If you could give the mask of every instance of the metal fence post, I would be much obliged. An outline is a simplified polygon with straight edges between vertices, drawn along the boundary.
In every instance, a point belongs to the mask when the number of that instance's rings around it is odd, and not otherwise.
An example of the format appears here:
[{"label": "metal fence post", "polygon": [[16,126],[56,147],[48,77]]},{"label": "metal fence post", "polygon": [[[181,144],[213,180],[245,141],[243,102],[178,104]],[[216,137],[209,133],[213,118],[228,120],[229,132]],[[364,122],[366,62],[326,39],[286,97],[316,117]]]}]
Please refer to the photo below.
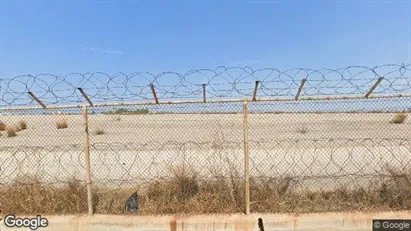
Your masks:
[{"label": "metal fence post", "polygon": [[246,100],[244,101],[243,102],[243,128],[244,138],[243,143],[244,141],[244,158],[245,178],[245,214],[250,214],[250,183],[249,156],[249,125],[248,114],[249,116],[248,101]]},{"label": "metal fence post", "polygon": [[92,186],[91,177],[91,173],[90,152],[90,147],[89,134],[88,113],[88,109],[87,105],[82,107],[83,111],[83,114],[85,131],[84,135],[85,139],[85,150],[84,148],[85,156],[85,162],[86,174],[87,194],[88,210],[88,214],[89,216],[93,215]]}]

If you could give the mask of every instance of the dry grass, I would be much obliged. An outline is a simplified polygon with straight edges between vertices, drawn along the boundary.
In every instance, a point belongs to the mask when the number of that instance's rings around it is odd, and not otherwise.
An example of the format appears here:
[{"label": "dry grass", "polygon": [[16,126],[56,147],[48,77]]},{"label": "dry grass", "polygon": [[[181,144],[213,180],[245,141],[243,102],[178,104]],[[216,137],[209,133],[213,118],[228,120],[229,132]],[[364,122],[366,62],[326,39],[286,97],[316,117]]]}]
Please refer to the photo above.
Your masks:
[{"label": "dry grass", "polygon": [[404,123],[405,119],[407,118],[407,114],[403,113],[397,113],[390,122],[391,123],[397,124],[401,124]]},{"label": "dry grass", "polygon": [[38,177],[23,176],[18,179],[20,180],[14,182],[12,186],[7,188],[3,187],[0,187],[0,210],[3,212],[9,212],[14,211],[29,214],[39,214],[52,213],[69,214],[83,213],[87,212],[87,194],[85,185],[80,183],[80,181],[73,179],[69,180],[64,187],[54,187],[50,185],[41,184],[41,179]]},{"label": "dry grass", "polygon": [[6,125],[4,122],[0,121],[0,131],[5,131],[7,126]]},{"label": "dry grass", "polygon": [[16,130],[16,128],[14,127],[7,127],[6,130],[7,137],[15,137],[17,135]]},{"label": "dry grass", "polygon": [[[298,189],[299,181],[293,177],[273,178],[267,178],[259,177],[250,179],[251,205],[251,212],[268,213],[291,213],[361,211],[378,211],[407,210],[411,209],[411,173],[397,170],[387,167],[386,171],[389,177],[373,182],[367,187],[346,188],[324,191],[311,191]],[[216,176],[212,179],[201,179],[195,171],[178,167],[170,170],[174,173],[169,179],[155,180],[151,181],[137,188],[118,189],[94,188],[94,209],[96,213],[105,214],[122,214],[127,213],[124,209],[125,202],[132,193],[137,191],[141,198],[140,202],[141,214],[185,214],[230,213],[244,212],[244,194],[243,181],[234,174],[228,177]],[[37,213],[48,214],[87,213],[87,195],[85,185],[74,179],[69,179],[64,187],[42,184],[40,179],[35,177],[22,177],[12,185],[0,187],[0,209],[5,213],[12,213],[33,214]]]},{"label": "dry grass", "polygon": [[67,120],[63,119],[64,120],[60,120],[56,122],[57,128],[58,129],[63,129],[68,128]]},{"label": "dry grass", "polygon": [[332,190],[319,190],[315,191],[303,190],[297,190],[298,180],[290,178],[272,179],[255,179],[251,181],[251,211],[255,212],[278,213],[296,213],[329,212],[364,211],[382,211],[405,210],[411,209],[411,172],[399,171],[392,168],[386,167],[386,173],[387,177],[382,177],[381,179],[372,181],[368,186],[347,188],[343,187]]},{"label": "dry grass", "polygon": [[[178,167],[171,170],[174,172],[171,178],[159,180],[154,180],[143,185],[137,190],[140,197],[141,214],[165,214],[188,213],[194,214],[211,213],[235,213],[242,212],[243,190],[237,190],[235,195],[231,194],[232,189],[239,185],[231,185],[231,180],[222,178],[211,180],[201,180],[194,171]],[[97,210],[100,213],[121,214],[125,213],[124,208],[124,204],[127,199],[137,189],[133,188],[119,190],[95,189],[99,199]]]},{"label": "dry grass", "polygon": [[27,122],[23,120],[22,120],[20,121],[19,122],[19,126],[21,129],[22,130],[28,129],[27,128]]}]

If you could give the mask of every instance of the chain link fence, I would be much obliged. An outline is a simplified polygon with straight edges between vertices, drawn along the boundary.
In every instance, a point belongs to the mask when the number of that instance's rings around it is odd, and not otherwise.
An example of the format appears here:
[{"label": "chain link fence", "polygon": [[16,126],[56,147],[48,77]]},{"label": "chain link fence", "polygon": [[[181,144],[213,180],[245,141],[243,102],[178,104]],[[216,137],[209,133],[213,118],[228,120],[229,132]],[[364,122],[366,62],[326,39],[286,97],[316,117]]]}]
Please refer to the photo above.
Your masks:
[{"label": "chain link fence", "polygon": [[[302,84],[297,97],[290,99],[259,99],[258,96],[270,82],[266,79],[247,94],[256,100],[207,100],[203,91],[203,101],[168,102],[154,95],[158,103],[95,104],[84,94],[91,106],[57,106],[41,105],[45,108],[4,108],[0,110],[0,210],[5,213],[97,213],[118,214],[131,213],[125,206],[133,193],[137,193],[139,205],[138,212],[142,214],[198,213],[218,213],[307,212],[401,210],[411,208],[411,139],[409,115],[411,107],[411,97],[404,95],[385,95],[370,97],[366,90],[360,93],[367,93],[367,97],[303,98],[314,85],[316,79],[308,79],[306,85]],[[400,80],[394,81],[394,72],[389,72],[390,83],[404,83],[408,80],[407,67],[400,67]],[[375,73],[380,67],[357,73]],[[346,73],[355,67],[351,67],[339,73]],[[386,88],[393,90],[396,86],[392,84]],[[377,80],[369,82],[371,87]],[[351,76],[350,82],[358,75]],[[378,80],[383,85],[385,80]]]},{"label": "chain link fence", "polygon": [[313,212],[363,210],[378,211],[383,210],[410,209],[411,195],[410,186],[411,174],[410,123],[408,119],[411,98],[395,98],[393,99],[335,100],[281,102],[253,102],[250,106],[250,143],[251,177],[254,181],[255,186],[251,188],[251,212]]},{"label": "chain link fence", "polygon": [[88,205],[81,200],[87,198],[85,187],[86,172],[85,167],[83,133],[84,133],[83,120],[81,109],[71,109],[62,111],[50,109],[40,109],[36,110],[11,110],[1,116],[0,127],[0,210],[4,212],[47,213],[58,211],[62,213],[73,213],[82,212]]},{"label": "chain link fence", "polygon": [[[241,212],[243,203],[242,190],[235,188],[233,192],[226,191],[229,183],[234,182],[237,187],[242,187],[243,170],[242,125],[241,104],[220,103],[216,104],[193,104],[114,107],[101,107],[93,108],[94,114],[89,116],[90,126],[91,156],[93,183],[96,193],[100,195],[101,210],[105,212],[124,212],[124,202],[135,190],[141,195],[142,211],[148,213],[203,212],[218,212],[222,209],[228,211]],[[232,200],[233,204],[223,204],[228,199]],[[215,111],[226,111],[225,114],[216,114]]]}]

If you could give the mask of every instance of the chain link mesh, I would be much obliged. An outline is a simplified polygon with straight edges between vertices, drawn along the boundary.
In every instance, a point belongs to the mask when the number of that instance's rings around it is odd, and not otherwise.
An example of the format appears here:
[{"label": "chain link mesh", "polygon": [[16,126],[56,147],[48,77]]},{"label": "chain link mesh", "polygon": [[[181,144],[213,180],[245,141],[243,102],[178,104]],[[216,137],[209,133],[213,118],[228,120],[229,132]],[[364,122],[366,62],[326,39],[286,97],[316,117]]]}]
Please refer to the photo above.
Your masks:
[{"label": "chain link mesh", "polygon": [[[243,176],[242,122],[241,104],[220,103],[216,104],[167,105],[115,107],[101,107],[93,108],[94,114],[89,116],[91,133],[90,138],[91,143],[93,184],[97,194],[102,195],[99,199],[102,212],[123,212],[124,201],[135,191],[140,193],[144,212],[149,213],[200,212],[217,212],[221,209],[236,212],[241,212],[243,201],[241,188]],[[221,204],[228,198],[232,200],[233,204]],[[236,188],[226,191],[233,182]],[[225,114],[216,114],[215,111],[225,111]]]},{"label": "chain link mesh", "polygon": [[255,212],[302,212],[364,210],[409,209],[411,205],[410,176],[411,163],[410,134],[411,125],[407,119],[411,98],[392,99],[342,100],[319,101],[269,102],[251,102],[250,107],[250,153],[252,186],[251,187],[251,210]]},{"label": "chain link mesh", "polygon": [[84,130],[81,109],[73,109],[61,111],[49,109],[43,110],[14,110],[0,116],[0,208],[1,212],[42,213],[58,212],[65,213],[75,213],[87,211],[86,195],[85,186],[85,167],[83,134]]}]

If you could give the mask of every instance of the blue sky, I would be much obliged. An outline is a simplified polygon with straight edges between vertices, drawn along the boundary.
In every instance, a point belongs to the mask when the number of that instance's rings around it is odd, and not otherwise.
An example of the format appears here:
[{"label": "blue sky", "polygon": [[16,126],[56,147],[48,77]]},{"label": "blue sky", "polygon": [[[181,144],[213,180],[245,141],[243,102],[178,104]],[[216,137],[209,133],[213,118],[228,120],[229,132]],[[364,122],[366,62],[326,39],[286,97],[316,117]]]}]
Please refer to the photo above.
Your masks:
[{"label": "blue sky", "polygon": [[[354,65],[373,67],[384,64],[411,64],[411,0],[395,1],[349,1],[345,0],[287,1],[181,1],[91,0],[42,0],[10,1],[0,0],[0,106],[33,104],[26,91],[32,91],[47,104],[78,103],[84,100],[76,89],[82,86],[95,102],[131,101],[152,99],[151,91],[144,76],[133,76],[131,80],[124,76],[111,77],[120,72],[127,74],[146,71],[157,75],[162,72],[171,71],[183,74],[192,69],[213,68],[220,66],[249,66],[255,69],[264,68],[277,68],[282,71],[291,68],[338,68]],[[321,92],[327,95],[352,93],[365,94],[378,77],[370,71],[355,76],[357,82],[350,82],[350,72],[343,72],[348,81],[340,81],[340,73],[332,73],[326,76],[328,81],[319,83],[324,77],[318,74],[306,76],[303,72],[298,72],[293,78],[276,72],[267,78],[262,71],[256,76],[249,75],[242,83],[232,83],[232,79],[241,79],[245,71],[227,72],[212,81],[197,71],[182,81],[176,74],[167,74],[154,81],[160,100],[201,98],[201,83],[207,83],[207,97],[233,98],[248,97],[252,94],[254,80],[261,80],[260,97],[294,96],[303,77],[309,78],[301,95],[311,96]],[[409,93],[411,69],[409,65],[404,73],[397,69],[386,77],[403,79],[396,81],[384,80],[376,91],[383,93]],[[47,75],[34,78],[25,76],[9,82],[3,80],[22,75],[35,75],[47,73],[63,76],[72,73],[84,73],[104,72],[111,76],[96,74],[88,79],[76,74],[67,76],[65,83]],[[381,91],[385,87],[391,91]]]},{"label": "blue sky", "polygon": [[297,67],[318,68],[333,68],[351,65],[363,65],[372,66],[389,63],[411,63],[410,50],[410,24],[411,14],[410,1],[233,1],[81,1],[10,1],[0,0],[0,30],[1,44],[0,59],[1,67],[0,78],[8,78],[22,74],[88,72],[102,71],[111,73],[124,72],[147,71],[157,73],[170,70],[180,72],[201,68],[214,68],[220,65],[229,66],[275,67],[282,69]]}]

